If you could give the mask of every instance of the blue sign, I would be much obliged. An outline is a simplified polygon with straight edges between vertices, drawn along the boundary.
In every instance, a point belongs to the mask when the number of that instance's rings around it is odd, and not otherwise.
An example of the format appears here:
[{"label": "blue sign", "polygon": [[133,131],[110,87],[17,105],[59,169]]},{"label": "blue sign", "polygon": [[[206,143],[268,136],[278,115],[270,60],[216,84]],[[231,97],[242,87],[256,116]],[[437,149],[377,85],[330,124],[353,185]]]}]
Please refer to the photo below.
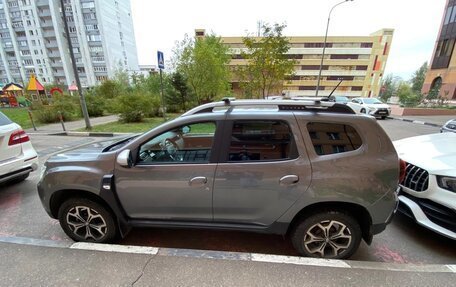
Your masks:
[{"label": "blue sign", "polygon": [[164,56],[163,52],[159,51],[157,51],[158,65],[159,69],[163,69],[165,68],[164,63]]}]

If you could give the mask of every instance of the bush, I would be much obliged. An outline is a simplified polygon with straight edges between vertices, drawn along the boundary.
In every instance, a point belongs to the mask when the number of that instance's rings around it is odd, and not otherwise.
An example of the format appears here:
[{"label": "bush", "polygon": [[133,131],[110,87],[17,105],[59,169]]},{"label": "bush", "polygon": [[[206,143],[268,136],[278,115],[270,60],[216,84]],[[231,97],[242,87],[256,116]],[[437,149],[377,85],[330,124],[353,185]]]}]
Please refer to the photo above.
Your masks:
[{"label": "bush", "polygon": [[402,83],[399,87],[397,92],[399,99],[399,101],[403,106],[408,107],[414,107],[418,105],[421,101],[422,100],[422,96],[413,93],[410,86],[406,83]]},{"label": "bush", "polygon": [[149,114],[152,110],[154,106],[152,98],[140,93],[139,92],[123,95],[116,97],[115,102],[115,112],[120,113],[120,120],[124,122],[139,122],[143,120],[144,116]]},{"label": "bush", "polygon": [[45,105],[40,102],[34,102],[31,106],[34,118],[39,122],[44,123],[52,123],[59,122],[59,112],[61,112],[64,121],[69,121],[73,120],[78,117],[80,113],[80,109],[73,97],[67,95],[63,95],[55,94],[52,99],[51,104]]},{"label": "bush", "polygon": [[93,93],[87,93],[85,96],[86,104],[89,116],[92,117],[96,117],[103,116],[106,105],[106,102],[102,97],[98,96]]}]

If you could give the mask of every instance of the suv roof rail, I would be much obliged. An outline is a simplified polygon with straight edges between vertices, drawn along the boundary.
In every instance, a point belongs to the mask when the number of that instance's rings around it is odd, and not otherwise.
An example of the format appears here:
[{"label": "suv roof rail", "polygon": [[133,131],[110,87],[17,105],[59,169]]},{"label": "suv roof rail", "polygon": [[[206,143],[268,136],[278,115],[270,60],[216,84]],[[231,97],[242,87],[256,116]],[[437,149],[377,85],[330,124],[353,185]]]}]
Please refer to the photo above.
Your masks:
[{"label": "suv roof rail", "polygon": [[227,111],[231,111],[236,107],[274,107],[281,111],[312,111],[332,113],[351,114],[355,114],[355,112],[347,105],[326,101],[320,98],[301,100],[302,99],[296,100],[235,100],[231,98],[225,98],[221,101],[209,103],[194,108],[181,115],[181,117],[202,113],[209,113],[213,112],[214,108],[227,107]]}]

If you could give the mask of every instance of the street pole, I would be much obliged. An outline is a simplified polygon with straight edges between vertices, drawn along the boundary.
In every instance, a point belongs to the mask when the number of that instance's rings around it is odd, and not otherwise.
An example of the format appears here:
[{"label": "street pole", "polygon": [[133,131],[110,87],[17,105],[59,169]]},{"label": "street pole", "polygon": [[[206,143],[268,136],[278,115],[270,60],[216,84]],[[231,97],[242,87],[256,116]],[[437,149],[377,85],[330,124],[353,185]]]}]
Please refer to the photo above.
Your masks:
[{"label": "street pole", "polygon": [[62,13],[63,17],[64,27],[68,45],[74,74],[76,83],[78,90],[82,112],[84,117],[86,128],[87,130],[91,130],[91,126],[88,112],[84,95],[83,94],[80,80],[78,72],[74,55],[73,46],[71,42],[69,30],[66,15],[64,3],[64,0],[60,0]]},{"label": "street pole", "polygon": [[165,106],[164,96],[163,85],[162,73],[162,69],[161,68],[159,69],[160,73],[160,79],[161,95],[162,112],[164,120],[165,121],[166,121]]},{"label": "street pole", "polygon": [[331,14],[334,8],[346,2],[350,2],[354,0],[345,0],[341,2],[334,5],[331,9],[328,15],[328,16],[325,35],[324,40],[323,48],[320,65],[319,72],[317,80],[316,94],[315,97],[319,97],[318,96],[320,85],[321,76],[323,64],[325,54],[327,39],[329,27],[330,20]]}]

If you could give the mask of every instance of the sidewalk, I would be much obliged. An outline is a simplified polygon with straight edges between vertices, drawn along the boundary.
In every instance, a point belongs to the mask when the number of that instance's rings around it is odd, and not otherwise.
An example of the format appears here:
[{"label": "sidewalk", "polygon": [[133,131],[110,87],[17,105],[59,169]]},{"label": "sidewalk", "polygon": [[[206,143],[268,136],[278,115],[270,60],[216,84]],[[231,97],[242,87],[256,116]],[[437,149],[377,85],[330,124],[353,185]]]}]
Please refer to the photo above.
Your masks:
[{"label": "sidewalk", "polygon": [[251,258],[241,258],[242,253],[229,253],[230,256],[217,256],[218,252],[204,251],[198,257],[193,250],[168,250],[163,253],[152,248],[148,253],[134,253],[133,248],[127,253],[94,251],[69,248],[41,247],[20,244],[0,243],[0,274],[3,286],[208,286],[360,286],[454,286],[455,273],[451,266],[430,265],[415,266],[416,270],[410,269],[407,264],[389,264],[335,260],[327,260],[295,257],[293,262],[283,262],[280,256],[250,254]]},{"label": "sidewalk", "polygon": [[[37,132],[32,128],[26,130],[27,133],[44,134],[63,132],[63,129],[61,123],[56,123],[54,124],[50,124],[37,127]],[[109,123],[118,121],[118,115],[110,115],[108,116],[90,118],[90,122],[92,126]],[[86,127],[84,119],[81,119],[76,121],[66,122],[64,124],[67,131],[77,130]]]},{"label": "sidewalk", "polygon": [[452,119],[455,119],[456,117],[451,115],[441,116],[404,116],[390,115],[390,118],[419,124],[423,124],[433,126],[440,127],[446,123],[448,121]]}]

